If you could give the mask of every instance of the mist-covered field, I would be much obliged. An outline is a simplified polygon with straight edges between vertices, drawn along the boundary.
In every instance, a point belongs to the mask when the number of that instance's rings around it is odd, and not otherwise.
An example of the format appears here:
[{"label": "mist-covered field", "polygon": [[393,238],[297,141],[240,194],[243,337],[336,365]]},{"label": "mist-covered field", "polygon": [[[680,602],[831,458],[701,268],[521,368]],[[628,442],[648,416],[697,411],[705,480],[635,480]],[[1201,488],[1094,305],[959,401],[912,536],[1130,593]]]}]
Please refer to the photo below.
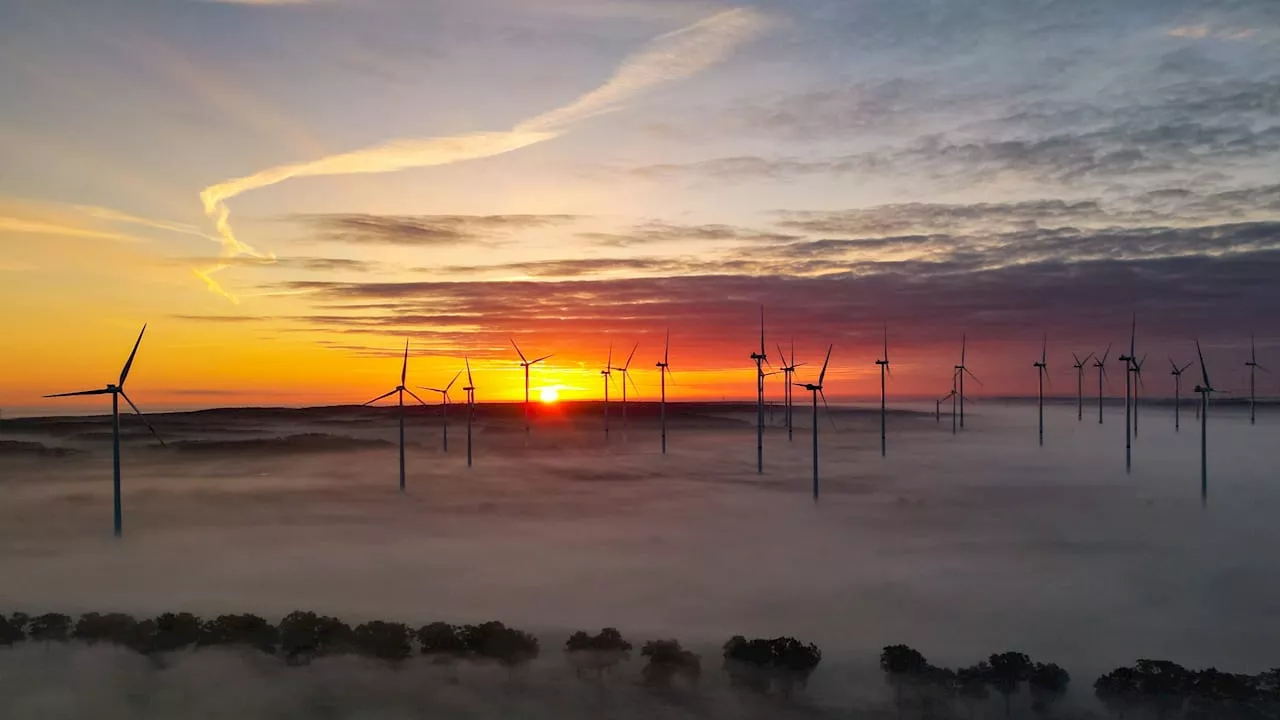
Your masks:
[{"label": "mist-covered field", "polygon": [[[936,424],[932,407],[890,415],[889,457],[879,457],[878,413],[844,407],[821,419],[822,497],[812,501],[809,408],[798,408],[795,440],[789,443],[778,413],[766,434],[764,475],[755,473],[754,410],[741,406],[682,406],[672,411],[668,455],[660,455],[654,407],[634,406],[625,441],[616,405],[611,440],[606,446],[595,405],[541,412],[527,445],[517,407],[483,407],[475,432],[475,467],[466,469],[463,412],[453,409],[449,454],[441,453],[438,415],[413,411],[408,419],[408,492],[398,493],[395,410],[224,411],[154,417],[170,448],[160,450],[141,425],[124,421],[124,539],[111,538],[110,424],[102,418],[4,420],[0,434],[0,611],[256,613],[274,619],[303,608],[358,622],[383,618],[410,623],[503,621],[545,637],[543,659],[515,681],[497,672],[452,684],[417,665],[392,672],[359,659],[327,659],[305,669],[269,667],[234,654],[202,653],[176,660],[157,682],[147,660],[114,649],[29,647],[0,652],[0,682],[25,717],[171,717],[182,708],[192,717],[460,717],[743,716],[749,706],[769,717],[779,712],[739,702],[712,678],[698,698],[656,699],[630,683],[633,667],[601,688],[576,682],[557,655],[569,631],[614,626],[634,641],[672,637],[703,653],[704,675],[717,674],[719,645],[732,635],[791,636],[820,645],[825,655],[796,713],[836,714],[889,697],[876,664],[881,646],[906,642],[945,666],[971,664],[993,652],[1016,649],[1071,670],[1075,701],[1087,706],[1094,676],[1143,656],[1248,673],[1280,665],[1280,572],[1275,460],[1280,421],[1264,413],[1255,427],[1239,409],[1216,408],[1210,426],[1210,493],[1204,508],[1199,496],[1199,428],[1188,405],[1175,435],[1171,407],[1143,405],[1131,474],[1124,471],[1123,407],[1110,406],[1100,427],[1095,404],[1077,424],[1074,403],[1048,406],[1045,448],[1037,447],[1034,403],[970,404],[965,431],[952,436],[948,414]],[[241,700],[225,696],[228,681],[248,689]],[[77,700],[57,699],[56,688],[79,688]]]}]

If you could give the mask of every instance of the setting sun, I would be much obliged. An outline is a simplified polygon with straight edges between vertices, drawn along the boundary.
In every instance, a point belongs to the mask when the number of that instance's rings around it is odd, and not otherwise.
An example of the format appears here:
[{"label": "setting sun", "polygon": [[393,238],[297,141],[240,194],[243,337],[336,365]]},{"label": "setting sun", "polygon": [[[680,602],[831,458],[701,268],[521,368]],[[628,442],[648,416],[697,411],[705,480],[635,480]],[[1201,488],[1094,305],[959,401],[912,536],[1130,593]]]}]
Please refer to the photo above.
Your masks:
[{"label": "setting sun", "polygon": [[540,400],[544,403],[555,403],[558,399],[558,393],[556,389],[552,387],[545,387],[540,392]]}]

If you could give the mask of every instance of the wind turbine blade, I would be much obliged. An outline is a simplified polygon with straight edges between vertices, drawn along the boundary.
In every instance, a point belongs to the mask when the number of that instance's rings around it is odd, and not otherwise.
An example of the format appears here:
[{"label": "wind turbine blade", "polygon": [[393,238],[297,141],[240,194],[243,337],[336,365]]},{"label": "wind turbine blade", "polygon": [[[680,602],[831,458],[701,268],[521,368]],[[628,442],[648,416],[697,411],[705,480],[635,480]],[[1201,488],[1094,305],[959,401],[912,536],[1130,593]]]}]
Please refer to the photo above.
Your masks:
[{"label": "wind turbine blade", "polygon": [[1129,356],[1131,359],[1135,354],[1136,330],[1136,311],[1133,315],[1131,329],[1131,342]]},{"label": "wind turbine blade", "polygon": [[1271,371],[1265,367],[1259,364],[1255,363],[1255,367],[1260,370],[1264,372],[1264,373],[1271,374]]},{"label": "wind turbine blade", "polygon": [[514,339],[509,337],[509,339],[520,357],[522,362],[528,364],[527,360],[518,346],[514,341]]},{"label": "wind turbine blade", "polygon": [[419,389],[423,389],[432,392],[444,394],[445,390],[444,389],[440,389],[424,386],[419,386],[418,385]]},{"label": "wind turbine blade", "polygon": [[1075,366],[1079,366],[1083,365],[1082,361],[1076,353],[1072,351],[1072,355],[1074,360]]},{"label": "wind turbine blade", "polygon": [[889,358],[888,349],[888,343],[887,322],[884,327],[884,359],[886,363],[886,370]]},{"label": "wind turbine blade", "polygon": [[790,366],[791,363],[789,362],[785,353],[781,348],[780,344],[776,343],[777,348],[781,359],[784,366]]},{"label": "wind turbine blade", "polygon": [[529,362],[530,365],[546,360],[553,356],[553,354],[549,354],[544,356],[543,356]]},{"label": "wind turbine blade", "polygon": [[1109,357],[1109,354],[1112,348],[1112,343],[1109,343],[1107,347],[1105,352],[1100,361],[1105,367],[1105,365]]},{"label": "wind turbine blade", "polygon": [[120,374],[118,385],[122,387],[124,384],[139,347],[147,326],[148,325],[144,324],[129,356]]},{"label": "wind turbine blade", "polygon": [[964,367],[963,372],[967,374],[976,382],[981,386],[985,386],[984,385],[981,380],[968,369]]},{"label": "wind turbine blade", "polygon": [[1041,367],[1041,371],[1043,374],[1046,382],[1050,389],[1052,389],[1052,383],[1050,374],[1047,369],[1047,367]]},{"label": "wind turbine blade", "polygon": [[760,335],[760,354],[765,356],[765,329],[764,308],[763,303],[760,307],[761,330]]},{"label": "wind turbine blade", "polygon": [[1196,342],[1196,346],[1199,360],[1202,371],[1203,385],[1206,389],[1211,387],[1201,348],[1197,338]]},{"label": "wind turbine blade", "polygon": [[1041,364],[1047,364],[1046,358],[1047,356],[1047,334],[1046,334],[1043,341],[1042,348],[1042,355]]},{"label": "wind turbine blade", "polygon": [[891,379],[893,377],[890,364],[887,361],[884,366],[885,368],[886,376]]},{"label": "wind turbine blade", "polygon": [[1174,362],[1170,356],[1169,360],[1173,374],[1177,375],[1181,372],[1175,362]]},{"label": "wind turbine blade", "polygon": [[159,435],[151,424],[147,421],[142,412],[122,390],[121,395],[126,401],[146,427],[149,429],[152,434],[160,443],[162,447],[167,447],[163,440]]},{"label": "wind turbine blade", "polygon": [[409,345],[409,340],[406,339],[400,384],[401,386],[405,385],[407,377],[407,361]]},{"label": "wind turbine blade", "polygon": [[664,364],[669,363],[669,348],[670,332],[669,327],[666,332],[666,337],[664,345],[664,356],[663,360]]},{"label": "wind turbine blade", "polygon": [[633,349],[629,355],[627,360],[623,367],[624,372],[628,369],[631,362],[635,354],[638,349],[638,341],[633,347]]},{"label": "wind turbine blade", "polygon": [[396,393],[398,391],[394,389],[369,401],[362,405],[366,406],[370,405],[378,401],[388,397]]},{"label": "wind turbine blade", "polygon": [[830,357],[834,345],[829,345],[829,348],[826,354],[817,385],[821,387],[823,384]]},{"label": "wind turbine blade", "polygon": [[1251,333],[1251,362],[1256,364],[1256,347],[1255,336]]},{"label": "wind turbine blade", "polygon": [[446,394],[450,388],[454,385],[460,376],[462,372],[460,369],[455,375],[451,381],[446,385],[444,391]]},{"label": "wind turbine blade", "polygon": [[52,394],[41,396],[44,398],[51,398],[77,396],[97,395],[108,394],[112,391],[105,389],[99,389],[95,390],[92,390]]},{"label": "wind turbine blade", "polygon": [[[405,387],[405,392],[406,392],[419,402],[423,407],[429,405],[424,401],[411,390]],[[445,394],[444,391],[439,391],[443,395]]]},{"label": "wind turbine blade", "polygon": [[965,361],[967,346],[967,334],[962,334],[962,353],[961,366],[965,365]]},{"label": "wind turbine blade", "polygon": [[1193,364],[1195,363],[1193,362],[1188,362],[1180,369],[1179,370],[1179,375],[1183,372]]},{"label": "wind turbine blade", "polygon": [[464,361],[466,366],[466,370],[468,378],[467,385],[470,386],[474,386],[472,379],[471,370],[469,364],[469,356],[464,356]]},{"label": "wind turbine blade", "polygon": [[614,343],[610,342],[608,352],[606,365],[606,369],[612,369],[612,363],[611,359],[612,355],[612,347]]},{"label": "wind turbine blade", "polygon": [[832,426],[833,430],[837,429],[829,406],[826,400],[823,390],[819,387],[818,394],[821,398],[829,420]]},{"label": "wind turbine blade", "polygon": [[637,394],[639,391],[637,386],[629,372],[624,372],[623,374],[626,381],[631,383],[631,385]]}]

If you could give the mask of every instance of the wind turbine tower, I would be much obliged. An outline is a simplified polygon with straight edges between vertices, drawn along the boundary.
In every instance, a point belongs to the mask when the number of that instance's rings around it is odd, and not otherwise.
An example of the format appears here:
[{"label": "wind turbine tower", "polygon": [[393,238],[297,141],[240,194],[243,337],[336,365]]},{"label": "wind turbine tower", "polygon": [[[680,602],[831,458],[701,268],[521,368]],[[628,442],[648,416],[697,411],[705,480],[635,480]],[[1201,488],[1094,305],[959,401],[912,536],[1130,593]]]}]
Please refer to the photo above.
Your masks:
[{"label": "wind turbine tower", "polygon": [[750,356],[757,368],[757,471],[759,475],[763,473],[764,392],[764,372],[763,367],[768,361],[765,349],[764,309],[762,304],[760,309],[761,327],[759,352],[753,352]]},{"label": "wind turbine tower", "polygon": [[1104,393],[1103,395],[1104,380],[1108,380],[1106,368],[1106,365],[1112,345],[1109,343],[1103,356],[1099,359],[1095,356],[1094,367],[1098,368],[1098,413],[1099,425],[1103,424],[1103,407]]},{"label": "wind turbine tower", "polygon": [[1039,445],[1043,447],[1044,441],[1044,426],[1043,407],[1044,389],[1045,381],[1048,377],[1047,364],[1047,336],[1046,334],[1042,348],[1042,355],[1040,361],[1033,364],[1037,368],[1038,382],[1038,421]]},{"label": "wind turbine tower", "polygon": [[420,386],[418,388],[441,394],[442,400],[442,434],[443,452],[448,453],[448,410],[450,403],[449,391],[458,379],[462,372],[460,369],[450,382],[442,389]]},{"label": "wind turbine tower", "polygon": [[1118,359],[1125,363],[1125,428],[1126,450],[1126,470],[1128,473],[1131,469],[1132,426],[1131,422],[1132,406],[1132,379],[1134,363],[1134,348],[1136,332],[1136,315],[1135,315],[1131,331],[1131,342],[1129,355],[1120,355]]},{"label": "wind turbine tower", "polygon": [[1211,394],[1216,391],[1212,386],[1209,378],[1200,346],[1198,340],[1196,342],[1198,355],[1202,372],[1202,384],[1196,386],[1193,390],[1201,395],[1201,496],[1203,505],[1207,500],[1207,415]]},{"label": "wind turbine tower", "polygon": [[888,347],[887,324],[884,329],[884,356],[875,362],[880,368],[881,392],[881,451],[882,457],[886,457],[887,445],[887,423],[886,400],[886,377],[891,375]]},{"label": "wind turbine tower", "polygon": [[42,397],[51,398],[110,394],[112,399],[113,459],[113,531],[115,537],[122,537],[122,505],[121,482],[119,398],[123,397],[127,403],[139,417],[151,433],[160,443],[163,448],[165,444],[137,406],[125,393],[124,386],[147,326],[144,324],[129,356],[123,367],[116,384],[107,384],[104,388],[82,391],[52,394]]},{"label": "wind turbine tower", "polygon": [[629,366],[638,348],[638,343],[636,343],[627,360],[622,367],[615,367],[610,369],[620,372],[623,378],[621,383],[623,392],[622,397],[622,418],[624,438],[624,443],[627,438],[627,383],[629,380],[634,388],[635,386],[634,380],[629,376]]},{"label": "wind turbine tower", "polygon": [[981,385],[981,381],[968,369],[965,363],[967,343],[967,335],[962,335],[962,355],[960,364],[955,366],[956,375],[958,379],[959,417],[959,426],[962,430],[965,426],[964,405],[964,380],[966,374]]},{"label": "wind turbine tower", "polygon": [[529,361],[523,354],[519,347],[515,343],[513,338],[510,338],[511,342],[521,359],[521,365],[524,371],[524,399],[523,410],[526,438],[526,444],[530,433],[530,418],[529,414],[530,390],[530,367],[535,364],[546,360],[553,356],[549,354]]},{"label": "wind turbine tower", "polygon": [[399,428],[399,491],[404,493],[406,485],[405,460],[405,430],[404,393],[408,393],[422,405],[426,406],[425,402],[405,386],[407,375],[407,362],[409,341],[406,340],[400,380],[400,384],[394,389],[363,404],[368,406],[392,395],[397,395],[399,410],[398,416]]},{"label": "wind turbine tower", "polygon": [[823,383],[833,346],[830,344],[817,383],[803,384],[797,383],[796,385],[812,393],[813,432],[813,479],[812,492],[814,501],[818,500],[820,492],[819,477],[818,444],[818,400],[821,395],[823,406],[827,406],[828,417],[830,417],[830,411],[823,393]]},{"label": "wind turbine tower", "polygon": [[656,367],[660,369],[661,379],[660,422],[662,454],[666,455],[667,437],[667,433],[665,409],[665,395],[666,377],[670,373],[669,362],[669,329],[668,327],[664,349],[663,361],[656,363]]},{"label": "wind turbine tower", "polygon": [[1091,352],[1082,359],[1073,352],[1074,363],[1072,367],[1077,370],[1078,400],[1078,422],[1082,422],[1083,416],[1083,383],[1085,371],[1085,367],[1089,360],[1094,357]]},{"label": "wind turbine tower", "polygon": [[1256,359],[1256,345],[1254,337],[1251,334],[1251,355],[1250,360],[1244,364],[1249,368],[1250,378],[1249,377],[1250,386],[1250,419],[1251,425],[1256,425],[1256,409],[1255,378],[1256,370],[1260,369],[1267,373],[1271,372],[1259,364]]},{"label": "wind turbine tower", "polygon": [[612,349],[612,343],[610,343],[606,365],[604,369],[600,371],[602,377],[604,388],[604,406],[603,410],[604,422],[604,431],[607,443],[610,435],[609,412],[609,386],[611,379],[611,375],[612,367],[611,363]]},{"label": "wind turbine tower", "polygon": [[469,357],[463,357],[466,365],[467,385],[463,389],[467,394],[467,403],[468,407],[467,422],[467,465],[469,469],[472,465],[472,430],[474,417],[475,403],[475,388],[469,364]]},{"label": "wind turbine tower", "polygon": [[784,397],[785,419],[789,441],[793,440],[793,405],[792,378],[796,370],[805,364],[796,362],[794,339],[792,341],[790,359],[783,351],[780,345],[776,346],[783,364],[781,371],[784,375]]},{"label": "wind turbine tower", "polygon": [[1181,377],[1183,373],[1192,363],[1190,362],[1181,367],[1177,366],[1170,357],[1171,373],[1175,378],[1175,431],[1180,432],[1180,393]]}]

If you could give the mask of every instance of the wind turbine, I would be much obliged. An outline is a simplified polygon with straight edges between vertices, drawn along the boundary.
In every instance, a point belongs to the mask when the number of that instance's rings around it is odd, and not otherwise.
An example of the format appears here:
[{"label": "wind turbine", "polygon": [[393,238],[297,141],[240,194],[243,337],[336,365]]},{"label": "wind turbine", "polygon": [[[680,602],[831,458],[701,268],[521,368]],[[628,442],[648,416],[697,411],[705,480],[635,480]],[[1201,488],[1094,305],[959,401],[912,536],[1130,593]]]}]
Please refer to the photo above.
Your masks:
[{"label": "wind turbine", "polygon": [[470,469],[472,465],[472,431],[475,403],[475,389],[469,365],[469,357],[463,357],[466,365],[466,371],[468,379],[467,384],[463,389],[467,394],[467,403],[468,407],[467,420],[467,465]]},{"label": "wind turbine", "polygon": [[959,415],[959,425],[962,430],[964,427],[964,377],[967,373],[975,381],[982,385],[981,381],[968,369],[965,363],[967,340],[967,335],[962,335],[962,355],[960,364],[955,366],[956,375],[958,379]]},{"label": "wind turbine", "polygon": [[1104,379],[1108,379],[1106,371],[1106,363],[1113,344],[1109,343],[1103,356],[1099,359],[1095,356],[1094,367],[1098,368],[1098,410],[1099,424],[1103,424],[1103,391]]},{"label": "wind turbine", "polygon": [[1042,355],[1040,361],[1032,365],[1037,368],[1038,382],[1039,387],[1038,418],[1039,445],[1043,447],[1044,435],[1044,428],[1043,407],[1044,385],[1048,376],[1047,365],[1047,336],[1046,334],[1042,348]]},{"label": "wind turbine", "polygon": [[1244,365],[1249,368],[1250,374],[1250,419],[1251,425],[1256,424],[1256,416],[1255,407],[1256,403],[1255,388],[1255,371],[1260,369],[1269,374],[1269,370],[1257,363],[1256,358],[1256,345],[1254,337],[1251,335],[1251,360]]},{"label": "wind turbine", "polygon": [[1086,355],[1082,360],[1076,353],[1072,352],[1074,363],[1072,367],[1077,370],[1078,398],[1078,422],[1082,422],[1083,416],[1083,383],[1086,364],[1094,356],[1092,352]]},{"label": "wind turbine", "polygon": [[1140,359],[1135,359],[1133,367],[1134,380],[1133,391],[1133,415],[1134,437],[1137,437],[1139,428],[1138,425],[1139,391],[1145,389],[1145,384],[1142,378],[1142,370],[1147,356],[1144,352],[1144,356]]},{"label": "wind turbine", "polygon": [[794,339],[792,339],[790,360],[779,345],[776,346],[783,363],[781,370],[784,375],[784,396],[785,418],[789,441],[793,439],[793,406],[792,377],[797,369],[805,364],[796,362]]},{"label": "wind turbine", "polygon": [[759,353],[753,352],[750,357],[755,363],[757,370],[757,474],[763,474],[763,468],[764,396],[764,377],[763,364],[768,363],[765,347],[764,309],[762,304],[760,309],[761,327]]},{"label": "wind turbine", "polygon": [[405,432],[404,393],[407,392],[422,405],[426,406],[425,402],[405,386],[407,374],[407,362],[409,342],[406,339],[400,384],[396,388],[365,403],[364,406],[368,406],[392,395],[398,395],[399,417],[399,489],[403,494],[406,485],[405,466]]},{"label": "wind turbine", "polygon": [[606,365],[604,369],[600,371],[604,386],[604,430],[607,443],[610,434],[609,415],[609,384],[611,380],[611,375],[612,367],[611,363],[612,351],[612,341],[609,348]]},{"label": "wind turbine", "polygon": [[629,366],[638,348],[638,343],[636,343],[627,360],[622,367],[614,367],[610,369],[620,372],[624,378],[621,383],[623,392],[622,401],[622,414],[624,441],[625,442],[627,438],[627,383],[629,380],[634,388],[635,386],[634,380],[629,376]]},{"label": "wind turbine", "polygon": [[886,376],[891,376],[888,348],[887,323],[884,330],[884,357],[874,362],[880,367],[881,390],[881,451],[882,457],[886,457],[887,435],[886,396]]},{"label": "wind turbine", "polygon": [[1207,413],[1211,394],[1217,391],[1211,385],[1198,339],[1196,343],[1202,374],[1203,383],[1195,386],[1194,392],[1201,394],[1201,488],[1202,504],[1207,501]]},{"label": "wind turbine", "polygon": [[442,396],[443,411],[442,415],[443,423],[442,433],[443,445],[443,452],[448,453],[448,409],[450,402],[449,391],[462,373],[460,369],[450,382],[442,389],[420,386],[418,388],[438,393]]},{"label": "wind turbine", "polygon": [[147,326],[144,325],[123,368],[116,384],[108,384],[102,389],[53,394],[42,396],[48,398],[110,394],[112,398],[113,456],[113,530],[116,537],[122,536],[122,506],[120,456],[120,431],[119,398],[122,397],[138,416],[164,448],[165,444],[153,427],[147,421],[138,407],[125,393],[124,386]]},{"label": "wind turbine", "polygon": [[1179,368],[1170,357],[1169,359],[1171,366],[1171,373],[1175,378],[1175,431],[1180,431],[1180,386],[1182,373],[1194,363],[1190,362]]},{"label": "wind turbine", "polygon": [[[936,414],[936,421],[939,425],[941,416],[940,412],[941,402],[952,399],[954,405],[955,390],[953,389],[948,393],[936,401],[935,416]],[[954,426],[953,431],[954,433]]]},{"label": "wind turbine", "polygon": [[526,444],[530,431],[529,406],[529,383],[530,367],[535,364],[546,360],[553,355],[549,354],[530,361],[525,357],[513,338],[509,338],[511,342],[521,359],[521,365],[524,371],[524,397],[523,412],[526,436]]},{"label": "wind turbine", "polygon": [[668,327],[664,349],[663,360],[655,365],[660,370],[661,378],[660,422],[661,432],[661,444],[662,452],[665,456],[666,450],[666,441],[667,437],[665,409],[665,394],[666,376],[670,373],[669,362],[669,329]]},{"label": "wind turbine", "polygon": [[823,384],[833,345],[829,346],[818,380],[816,384],[806,384],[796,383],[796,386],[812,392],[813,424],[813,482],[812,491],[814,500],[818,500],[819,494],[818,429],[818,397],[822,397],[823,404],[826,408],[830,419],[830,411],[823,392]]},{"label": "wind turbine", "polygon": [[1131,330],[1131,342],[1129,355],[1121,355],[1117,358],[1125,364],[1125,395],[1126,467],[1128,473],[1131,469],[1132,424],[1130,420],[1132,411],[1132,378],[1134,363],[1134,348],[1136,332],[1136,315],[1135,313]]}]

